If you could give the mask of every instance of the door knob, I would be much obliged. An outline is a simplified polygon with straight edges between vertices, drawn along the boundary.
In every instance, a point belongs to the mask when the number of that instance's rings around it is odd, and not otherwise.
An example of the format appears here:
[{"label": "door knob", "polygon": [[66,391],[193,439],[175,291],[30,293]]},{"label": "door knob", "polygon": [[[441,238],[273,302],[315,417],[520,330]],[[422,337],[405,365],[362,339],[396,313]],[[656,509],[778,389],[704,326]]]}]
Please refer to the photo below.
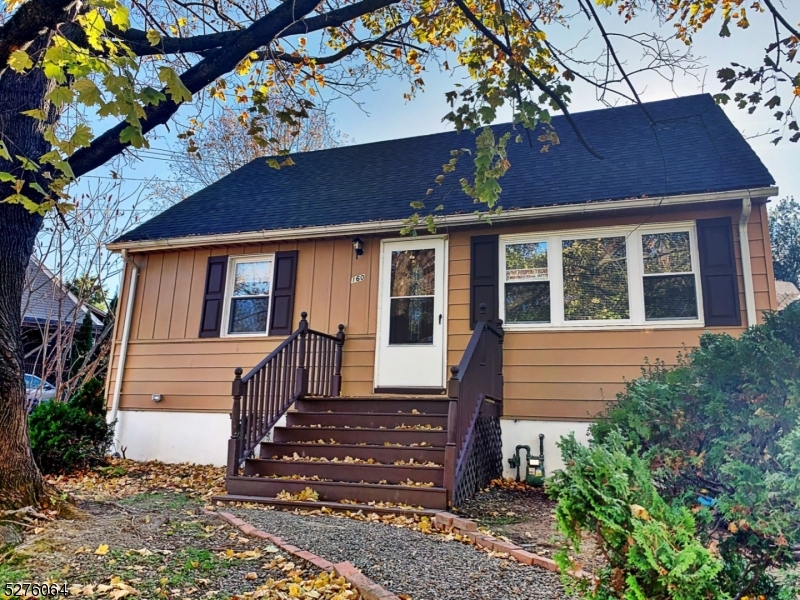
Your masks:
[{"label": "door knob", "polygon": [[438,318],[438,321],[440,325],[442,324],[443,316],[441,313]]}]

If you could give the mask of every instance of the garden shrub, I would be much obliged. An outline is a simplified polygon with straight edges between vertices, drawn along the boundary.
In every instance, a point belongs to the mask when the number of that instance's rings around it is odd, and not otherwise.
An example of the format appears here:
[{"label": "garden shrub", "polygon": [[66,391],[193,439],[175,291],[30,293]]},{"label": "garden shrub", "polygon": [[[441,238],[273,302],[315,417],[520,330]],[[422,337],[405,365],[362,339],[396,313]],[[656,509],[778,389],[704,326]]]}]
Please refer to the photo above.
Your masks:
[{"label": "garden shrub", "polygon": [[[800,306],[798,302],[781,313],[767,314],[765,324],[750,328],[737,338],[724,334],[704,334],[698,347],[680,356],[677,367],[668,368],[660,362],[646,367],[591,428],[591,445],[584,449],[568,438],[560,445],[567,469],[553,477],[549,490],[558,503],[558,524],[576,549],[583,534],[594,536],[609,565],[598,572],[598,583],[579,590],[585,598],[697,598],[790,600],[800,597],[800,571],[793,555],[800,547]],[[559,560],[568,565],[566,553]]]},{"label": "garden shrub", "polygon": [[103,395],[103,382],[96,379],[90,379],[66,402],[52,401],[40,403],[29,415],[29,426],[32,450],[37,463],[44,473],[62,473],[104,464],[106,452],[112,442],[113,434],[113,426],[106,423],[106,414]]}]

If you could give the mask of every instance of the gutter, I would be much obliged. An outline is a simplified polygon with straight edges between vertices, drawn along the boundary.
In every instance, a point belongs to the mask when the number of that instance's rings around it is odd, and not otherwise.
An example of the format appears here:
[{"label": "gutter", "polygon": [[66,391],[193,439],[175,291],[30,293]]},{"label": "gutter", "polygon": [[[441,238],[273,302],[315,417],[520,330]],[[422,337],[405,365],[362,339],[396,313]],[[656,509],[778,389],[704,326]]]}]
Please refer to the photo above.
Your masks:
[{"label": "gutter", "polygon": [[745,301],[748,328],[757,324],[757,318],[755,305],[754,286],[749,241],[748,225],[752,210],[752,199],[748,190],[748,196],[742,198],[742,210],[739,222],[739,237],[743,279],[744,283]]},{"label": "gutter", "polygon": [[116,452],[120,451],[118,435],[118,416],[122,385],[127,354],[133,310],[140,267],[133,259],[128,256],[127,249],[122,249],[122,258],[132,269],[126,305],[125,317],[124,317],[119,361],[117,367],[117,373],[112,400],[112,410],[110,422],[114,423],[114,428],[113,445]]},{"label": "gutter", "polygon": [[[174,238],[125,242],[113,242],[107,245],[108,250],[115,251],[127,249],[133,251],[144,251],[152,249],[185,248],[198,246],[239,244],[269,241],[305,239],[312,237],[329,237],[398,231],[407,223],[402,219],[355,223],[337,225],[305,227],[290,229],[180,237]],[[602,212],[637,209],[656,209],[662,206],[677,206],[689,204],[739,200],[745,196],[758,198],[776,196],[779,188],[772,186],[757,189],[632,199],[615,201],[592,202],[570,205],[549,206],[510,210],[491,217],[492,222],[504,222],[583,214],[588,215]],[[477,225],[482,223],[473,213],[444,216],[437,220],[437,227]]]}]

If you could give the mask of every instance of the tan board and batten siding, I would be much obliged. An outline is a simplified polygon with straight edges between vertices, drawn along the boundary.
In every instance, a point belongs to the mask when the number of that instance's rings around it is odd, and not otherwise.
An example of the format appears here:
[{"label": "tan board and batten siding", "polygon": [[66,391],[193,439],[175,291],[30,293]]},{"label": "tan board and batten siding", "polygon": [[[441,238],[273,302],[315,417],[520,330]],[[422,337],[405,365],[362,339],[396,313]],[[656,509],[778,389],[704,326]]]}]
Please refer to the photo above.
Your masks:
[{"label": "tan board and batten siding", "polygon": [[[199,339],[198,335],[208,256],[250,254],[298,249],[299,253],[294,311],[296,323],[302,310],[309,311],[310,328],[333,334],[340,322],[347,327],[343,371],[344,395],[370,395],[373,389],[375,340],[377,324],[379,238],[365,236],[365,254],[356,260],[349,238],[176,250],[131,254],[141,268],[134,309],[120,407],[126,409],[226,412],[231,408],[230,385],[234,367],[251,368],[284,338],[272,337]],[[684,329],[644,329],[584,331],[507,332],[505,343],[505,417],[524,419],[585,421],[597,412],[622,389],[624,380],[636,377],[646,359],[674,363],[677,354],[696,343],[703,328]],[[738,234],[739,202],[724,206],[699,210],[663,211],[655,218],[652,213],[576,220],[449,230],[448,365],[458,364],[469,338],[470,235],[491,233],[500,234],[692,220],[725,216],[732,217],[743,323],[747,323]],[[757,313],[777,308],[769,243],[765,204],[756,204],[748,228]],[[113,367],[108,389],[114,389],[121,331],[116,332]],[[127,291],[124,287],[118,315],[124,315]],[[350,284],[351,276],[365,274],[363,282]],[[155,405],[150,396],[163,393],[164,401]],[[742,328],[716,328],[709,331],[741,332]],[[130,269],[126,267],[125,286],[129,283]]]}]

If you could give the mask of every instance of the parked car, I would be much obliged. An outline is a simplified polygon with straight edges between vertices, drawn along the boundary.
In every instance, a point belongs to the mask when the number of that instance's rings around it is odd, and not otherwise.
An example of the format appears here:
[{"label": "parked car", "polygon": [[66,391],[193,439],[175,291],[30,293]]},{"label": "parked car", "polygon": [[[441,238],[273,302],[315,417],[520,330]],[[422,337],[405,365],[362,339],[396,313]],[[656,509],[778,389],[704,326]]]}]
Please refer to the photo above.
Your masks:
[{"label": "parked car", "polygon": [[29,411],[43,401],[50,400],[56,396],[56,388],[51,384],[34,375],[26,373],[24,376],[25,381],[27,404]]}]

